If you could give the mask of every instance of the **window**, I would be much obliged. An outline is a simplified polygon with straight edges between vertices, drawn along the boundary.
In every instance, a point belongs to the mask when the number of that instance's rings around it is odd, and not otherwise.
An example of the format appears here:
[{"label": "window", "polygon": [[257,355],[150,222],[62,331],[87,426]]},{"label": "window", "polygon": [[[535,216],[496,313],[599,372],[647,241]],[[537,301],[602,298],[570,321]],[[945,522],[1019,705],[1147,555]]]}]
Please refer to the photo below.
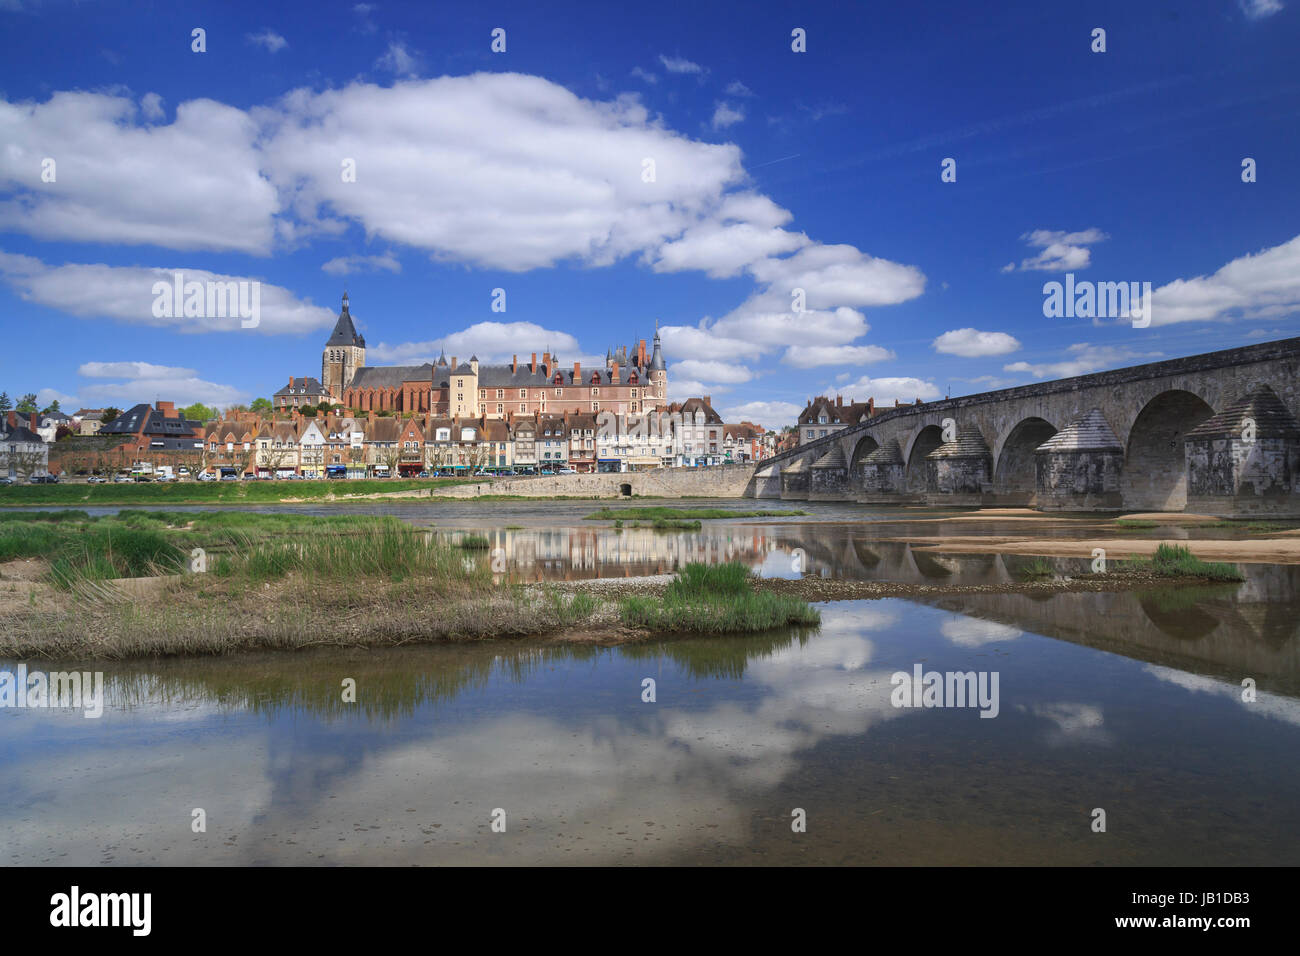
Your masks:
[{"label": "window", "polygon": [[555,397],[559,398],[562,397],[563,392],[562,388],[557,388],[553,391],[555,391]]},{"label": "window", "polygon": [[593,387],[591,390],[592,397],[597,397],[599,394],[599,388]]},{"label": "window", "polygon": [[526,411],[526,403],[522,402],[519,405],[518,409],[521,413]]},{"label": "window", "polygon": [[496,389],[496,398],[504,398],[504,389]]},{"label": "window", "polygon": [[496,408],[496,413],[499,415],[503,414],[504,407],[503,403],[497,403]]},{"label": "window", "polygon": [[522,387],[519,391],[519,398],[523,399],[527,398],[527,390]]}]

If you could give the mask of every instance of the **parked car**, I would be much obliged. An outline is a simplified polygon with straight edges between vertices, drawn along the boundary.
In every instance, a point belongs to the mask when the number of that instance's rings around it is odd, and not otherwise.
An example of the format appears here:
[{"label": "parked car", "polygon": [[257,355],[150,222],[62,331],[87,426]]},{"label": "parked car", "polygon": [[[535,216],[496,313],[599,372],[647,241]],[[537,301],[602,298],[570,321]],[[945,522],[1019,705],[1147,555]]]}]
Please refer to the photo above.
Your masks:
[{"label": "parked car", "polygon": [[103,477],[95,475],[90,475],[86,480],[88,484],[94,484],[105,483],[106,479]]},{"label": "parked car", "polygon": [[562,475],[570,475],[579,473],[575,469],[568,467],[561,467],[557,472],[557,474]]},{"label": "parked car", "polygon": [[133,483],[134,479],[130,475],[120,474],[113,478],[114,483]]},{"label": "parked car", "polygon": [[56,483],[57,479],[49,475],[29,475],[28,482],[33,484]]},{"label": "parked car", "polygon": [[422,478],[429,478],[430,476],[429,471],[422,471],[415,477]]},{"label": "parked car", "polygon": [[0,476],[0,485],[6,485],[4,486],[15,484],[15,480],[8,476]]},{"label": "parked car", "polygon": [[235,481],[239,480],[237,476],[232,474],[227,475],[223,475],[220,479],[222,481]]}]

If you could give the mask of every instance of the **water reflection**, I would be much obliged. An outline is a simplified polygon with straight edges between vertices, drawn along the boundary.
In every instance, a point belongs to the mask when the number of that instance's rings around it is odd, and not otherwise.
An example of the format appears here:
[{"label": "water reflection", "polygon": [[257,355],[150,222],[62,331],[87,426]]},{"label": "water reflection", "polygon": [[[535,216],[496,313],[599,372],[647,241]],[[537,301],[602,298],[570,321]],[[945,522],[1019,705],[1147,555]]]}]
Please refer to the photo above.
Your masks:
[{"label": "water reflection", "polygon": [[[970,595],[962,608],[890,600],[825,604],[820,631],[748,637],[657,641],[610,648],[504,643],[267,655],[110,668],[106,716],[97,721],[59,712],[7,712],[1,720],[0,818],[10,863],[801,863],[1300,863],[1300,767],[1279,757],[1300,745],[1294,637],[1278,644],[1211,594],[1197,605],[1220,621],[1215,635],[1172,638],[1147,620],[1139,597],[1110,594],[1055,595],[1047,604],[1012,601],[1017,595]],[[892,674],[918,663],[936,670],[999,671],[1003,706],[997,720],[963,709],[897,709],[890,702]],[[1241,702],[1235,675],[1247,666],[1261,678],[1257,707]],[[1126,824],[1099,840],[1088,827],[1094,805]],[[1087,639],[1080,622],[1114,620],[1113,635]],[[795,836],[788,825],[794,806],[808,811],[809,832]],[[189,832],[193,807],[208,811],[209,833]],[[490,814],[507,810],[508,833],[491,833]],[[342,679],[356,680],[358,703],[341,702]],[[640,699],[645,676],[657,680],[656,703]]]}]

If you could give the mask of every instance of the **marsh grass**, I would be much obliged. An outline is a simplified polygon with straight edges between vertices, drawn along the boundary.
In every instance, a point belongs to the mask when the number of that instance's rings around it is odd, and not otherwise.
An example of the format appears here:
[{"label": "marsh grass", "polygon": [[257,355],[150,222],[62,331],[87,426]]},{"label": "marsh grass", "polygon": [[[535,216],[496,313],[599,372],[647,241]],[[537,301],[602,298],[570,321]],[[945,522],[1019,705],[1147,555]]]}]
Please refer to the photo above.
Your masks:
[{"label": "marsh grass", "polygon": [[1045,558],[1037,558],[1023,565],[1017,573],[1022,581],[1031,581],[1055,577],[1055,570],[1052,564]]},{"label": "marsh grass", "polygon": [[586,516],[584,520],[644,520],[648,521],[681,519],[693,521],[715,519],[764,517],[788,517],[805,515],[809,513],[801,510],[737,510],[718,508],[633,507],[635,508],[605,508]]},{"label": "marsh grass", "polygon": [[819,612],[801,599],[754,590],[750,568],[737,562],[711,565],[693,563],[685,565],[661,597],[627,597],[620,602],[620,617],[627,626],[666,632],[691,633],[727,633],[764,631],[788,625],[815,625],[821,622]]},{"label": "marsh grass", "polygon": [[1207,562],[1195,557],[1187,547],[1161,542],[1151,559],[1135,558],[1123,563],[1123,567],[1134,570],[1147,572],[1166,577],[1186,577],[1228,582],[1245,580],[1234,564],[1219,562]]}]

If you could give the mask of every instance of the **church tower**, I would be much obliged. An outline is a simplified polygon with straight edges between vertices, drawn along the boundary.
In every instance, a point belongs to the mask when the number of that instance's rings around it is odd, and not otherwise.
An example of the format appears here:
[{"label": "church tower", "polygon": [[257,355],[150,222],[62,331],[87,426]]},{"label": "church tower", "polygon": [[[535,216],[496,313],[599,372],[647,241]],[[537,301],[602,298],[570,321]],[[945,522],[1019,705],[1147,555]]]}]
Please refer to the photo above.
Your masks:
[{"label": "church tower", "polygon": [[658,408],[667,405],[666,395],[667,379],[666,366],[661,346],[661,341],[657,321],[650,364],[650,379]]},{"label": "church tower", "polygon": [[346,291],[342,299],[342,308],[334,329],[323,350],[321,384],[332,400],[336,402],[341,401],[344,389],[350,384],[357,370],[365,365],[365,339],[357,333],[349,309],[349,300]]}]

